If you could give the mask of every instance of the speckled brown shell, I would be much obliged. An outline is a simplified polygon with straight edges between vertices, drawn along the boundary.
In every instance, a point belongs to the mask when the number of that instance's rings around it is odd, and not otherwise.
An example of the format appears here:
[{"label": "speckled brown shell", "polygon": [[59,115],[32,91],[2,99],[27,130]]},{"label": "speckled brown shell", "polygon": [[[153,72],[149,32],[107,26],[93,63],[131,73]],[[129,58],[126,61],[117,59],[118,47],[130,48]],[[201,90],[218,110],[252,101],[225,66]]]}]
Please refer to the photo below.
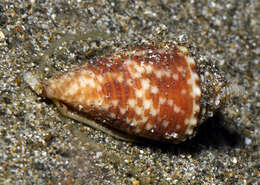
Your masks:
[{"label": "speckled brown shell", "polygon": [[201,90],[199,83],[199,76],[196,71],[195,61],[189,56],[186,48],[182,47],[175,47],[166,44],[160,47],[152,46],[144,46],[129,50],[122,50],[109,57],[99,58],[95,61],[91,63],[87,63],[71,71],[57,76],[45,82],[43,95],[49,98],[60,102],[84,115],[89,118],[107,124],[111,127],[130,135],[134,135],[156,140],[184,140],[187,136],[191,136],[199,120]]}]

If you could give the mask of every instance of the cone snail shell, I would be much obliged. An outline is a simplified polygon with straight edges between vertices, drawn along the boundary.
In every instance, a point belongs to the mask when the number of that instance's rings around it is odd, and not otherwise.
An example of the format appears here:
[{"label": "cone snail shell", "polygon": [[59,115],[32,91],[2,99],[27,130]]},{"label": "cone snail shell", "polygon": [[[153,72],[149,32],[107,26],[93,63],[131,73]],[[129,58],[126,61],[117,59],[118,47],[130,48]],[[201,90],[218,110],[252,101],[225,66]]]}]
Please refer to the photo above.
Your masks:
[{"label": "cone snail shell", "polygon": [[63,113],[72,112],[74,116],[68,116],[81,121],[85,118],[87,125],[89,121],[124,134],[128,136],[142,137],[154,140],[165,141],[176,143],[182,141],[194,134],[194,130],[198,125],[209,117],[210,113],[215,111],[220,107],[220,103],[215,103],[217,99],[220,101],[220,94],[224,85],[224,81],[220,73],[210,63],[201,65],[195,62],[193,58],[189,55],[187,48],[167,43],[162,43],[159,45],[145,46],[141,46],[130,49],[123,49],[116,52],[112,55],[98,58],[93,62],[85,64],[70,71],[59,75],[46,81],[42,82],[42,90],[41,95],[57,102],[59,106],[67,107]]}]

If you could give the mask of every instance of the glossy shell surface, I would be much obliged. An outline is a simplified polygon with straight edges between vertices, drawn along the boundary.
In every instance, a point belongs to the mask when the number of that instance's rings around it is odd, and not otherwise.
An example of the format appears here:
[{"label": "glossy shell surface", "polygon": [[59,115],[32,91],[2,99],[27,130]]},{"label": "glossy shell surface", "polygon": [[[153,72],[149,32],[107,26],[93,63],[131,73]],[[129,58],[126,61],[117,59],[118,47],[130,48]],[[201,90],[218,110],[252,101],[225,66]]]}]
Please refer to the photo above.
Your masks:
[{"label": "glossy shell surface", "polygon": [[79,67],[50,79],[44,83],[43,96],[58,101],[79,113],[101,124],[105,124],[114,129],[119,130],[127,134],[157,140],[173,140],[171,141],[183,140],[192,134],[199,121],[201,90],[199,82],[199,76],[196,70],[196,65],[194,60],[189,56],[186,48],[182,47],[175,47],[166,44],[158,47],[154,46],[142,46],[128,50],[122,50],[117,52],[113,55],[101,58],[97,58],[94,62],[89,62]]}]

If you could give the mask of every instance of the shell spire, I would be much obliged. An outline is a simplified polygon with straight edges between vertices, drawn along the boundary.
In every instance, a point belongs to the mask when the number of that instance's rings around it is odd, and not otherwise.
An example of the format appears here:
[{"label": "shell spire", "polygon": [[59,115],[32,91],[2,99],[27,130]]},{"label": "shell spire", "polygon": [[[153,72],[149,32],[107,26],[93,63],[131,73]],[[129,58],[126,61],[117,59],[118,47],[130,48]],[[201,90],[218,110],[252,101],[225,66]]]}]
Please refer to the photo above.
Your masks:
[{"label": "shell spire", "polygon": [[205,117],[208,105],[204,106],[201,102],[204,90],[200,84],[200,76],[194,60],[188,54],[188,50],[184,47],[175,47],[170,44],[165,43],[158,46],[142,46],[128,50],[121,50],[110,56],[101,58],[97,58],[94,62],[85,64],[68,72],[59,75],[44,82],[43,87],[42,95],[59,103],[67,107],[68,110],[94,121],[98,124],[103,124],[107,127],[120,131],[126,134],[155,140],[177,142],[185,140],[188,137],[193,135],[194,129]]}]

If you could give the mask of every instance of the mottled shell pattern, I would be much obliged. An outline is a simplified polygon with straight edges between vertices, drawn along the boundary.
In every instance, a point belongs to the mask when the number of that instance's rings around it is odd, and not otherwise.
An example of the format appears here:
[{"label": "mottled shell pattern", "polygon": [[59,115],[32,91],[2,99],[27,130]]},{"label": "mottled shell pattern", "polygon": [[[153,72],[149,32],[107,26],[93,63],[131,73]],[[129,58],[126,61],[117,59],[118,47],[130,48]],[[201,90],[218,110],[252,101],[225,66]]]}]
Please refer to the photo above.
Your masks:
[{"label": "mottled shell pattern", "polygon": [[[96,59],[94,62],[88,62],[83,65],[68,72],[59,75],[44,82],[42,95],[48,98],[59,102],[78,114],[82,115],[100,124],[103,124],[112,129],[115,129],[129,135],[138,136],[154,140],[176,142],[183,141],[188,137],[193,135],[194,129],[206,116],[208,103],[201,103],[203,99],[203,91],[200,84],[200,69],[196,68],[196,64],[193,58],[189,56],[188,51],[185,47],[177,46],[175,47],[171,44],[163,43],[158,46],[142,46],[128,50],[121,50],[112,55]],[[213,95],[215,87],[211,86]]]}]

